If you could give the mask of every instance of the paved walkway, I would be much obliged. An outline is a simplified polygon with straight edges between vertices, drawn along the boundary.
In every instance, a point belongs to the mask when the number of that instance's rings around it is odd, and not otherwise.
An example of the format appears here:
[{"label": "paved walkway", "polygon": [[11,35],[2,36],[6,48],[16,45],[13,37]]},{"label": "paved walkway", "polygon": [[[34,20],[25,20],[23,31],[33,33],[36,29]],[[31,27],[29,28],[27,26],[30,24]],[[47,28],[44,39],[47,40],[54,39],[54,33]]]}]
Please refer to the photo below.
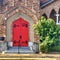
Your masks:
[{"label": "paved walkway", "polygon": [[13,60],[18,59],[18,60],[21,59],[27,59],[28,60],[29,58],[35,60],[60,60],[60,54],[0,54],[0,59],[15,59]]}]

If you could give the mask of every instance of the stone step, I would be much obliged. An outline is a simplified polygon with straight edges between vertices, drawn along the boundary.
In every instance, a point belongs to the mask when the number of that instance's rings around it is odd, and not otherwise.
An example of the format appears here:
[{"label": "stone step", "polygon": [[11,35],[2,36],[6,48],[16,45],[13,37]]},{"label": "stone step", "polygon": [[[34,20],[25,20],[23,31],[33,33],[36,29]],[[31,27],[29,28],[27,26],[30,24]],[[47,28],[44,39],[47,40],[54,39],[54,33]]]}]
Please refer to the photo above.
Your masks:
[{"label": "stone step", "polygon": [[30,47],[10,47],[9,50],[12,49],[19,49],[17,48],[22,49],[29,49],[30,51]]},{"label": "stone step", "polygon": [[5,53],[12,54],[19,54],[17,53],[22,54],[33,54],[35,52],[31,51],[18,51],[20,52],[16,51],[7,51],[9,50],[5,51]]},{"label": "stone step", "polygon": [[16,51],[5,51],[5,53],[10,54],[34,54],[34,52],[32,51],[18,51],[20,52]]},{"label": "stone step", "polygon": [[25,54],[30,53],[34,53],[32,49],[31,51],[29,47],[10,47],[9,49],[4,52],[6,53],[10,53],[8,54],[14,53],[18,53]]}]

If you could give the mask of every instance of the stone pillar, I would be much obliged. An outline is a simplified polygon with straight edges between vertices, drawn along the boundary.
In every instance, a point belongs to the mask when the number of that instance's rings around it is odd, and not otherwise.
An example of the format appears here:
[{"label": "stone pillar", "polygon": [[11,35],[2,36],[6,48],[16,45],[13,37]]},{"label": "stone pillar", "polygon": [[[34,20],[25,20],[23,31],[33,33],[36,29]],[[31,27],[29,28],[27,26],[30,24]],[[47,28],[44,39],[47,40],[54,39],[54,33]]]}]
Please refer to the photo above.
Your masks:
[{"label": "stone pillar", "polygon": [[58,14],[56,14],[56,24],[60,24],[58,23],[59,17],[60,15]]}]

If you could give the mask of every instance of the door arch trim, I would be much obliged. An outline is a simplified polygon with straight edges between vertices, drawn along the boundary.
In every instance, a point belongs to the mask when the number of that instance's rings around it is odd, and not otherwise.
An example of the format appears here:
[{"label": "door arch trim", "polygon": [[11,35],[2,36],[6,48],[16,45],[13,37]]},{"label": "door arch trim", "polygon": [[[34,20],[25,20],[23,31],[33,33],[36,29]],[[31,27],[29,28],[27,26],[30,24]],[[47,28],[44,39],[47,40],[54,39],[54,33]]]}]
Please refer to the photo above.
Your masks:
[{"label": "door arch trim", "polygon": [[8,19],[6,25],[7,30],[6,37],[7,35],[6,39],[7,41],[11,41],[12,39],[12,27],[11,29],[12,22],[19,18],[22,18],[28,22],[29,22],[29,34],[30,40],[29,41],[33,42],[34,40],[34,31],[33,26],[34,22],[32,18],[25,14],[21,12],[19,13],[18,13],[14,15]]}]

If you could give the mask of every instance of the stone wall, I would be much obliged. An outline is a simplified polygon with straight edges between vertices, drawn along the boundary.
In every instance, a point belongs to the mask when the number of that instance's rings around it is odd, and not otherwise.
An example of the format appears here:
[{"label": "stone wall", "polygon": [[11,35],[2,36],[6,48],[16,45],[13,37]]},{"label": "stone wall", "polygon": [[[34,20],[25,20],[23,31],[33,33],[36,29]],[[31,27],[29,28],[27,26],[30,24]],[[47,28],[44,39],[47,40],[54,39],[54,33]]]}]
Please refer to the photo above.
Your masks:
[{"label": "stone wall", "polygon": [[40,16],[39,12],[40,14],[40,0],[23,0],[19,3],[24,6],[36,14],[37,18],[41,17]]},{"label": "stone wall", "polygon": [[[24,19],[27,19],[30,22],[30,29],[29,30],[31,31],[29,33],[31,33],[29,35],[30,36],[30,41],[34,42],[34,39],[36,41],[36,35],[35,32],[33,31],[32,25],[33,25],[33,23],[36,23],[38,19],[38,17],[37,14],[39,10],[38,10],[40,8],[38,7],[38,1],[36,3],[35,2],[33,3],[33,0],[30,1],[30,0],[27,0],[28,3],[27,3],[27,5],[25,4],[26,2],[25,0],[20,1],[20,2],[18,0],[16,0],[17,1],[17,3],[13,2],[14,6],[11,6],[11,5],[9,6],[9,4],[8,5],[4,6],[6,8],[6,11],[5,12],[4,11],[2,11],[4,13],[0,14],[0,37],[3,36],[5,37],[5,40],[3,40],[7,42],[7,41],[11,41],[12,39],[11,38],[12,38],[12,33],[9,35],[10,32],[9,31],[11,31],[11,30],[8,30],[9,28],[8,27],[11,27],[11,26],[9,26],[9,24],[7,23],[7,20],[9,23],[10,21],[8,21],[8,20],[14,20],[15,18],[17,19],[18,17],[21,17],[22,16]],[[12,18],[13,16],[17,14],[17,16],[14,17],[14,18]],[[28,17],[25,18],[24,14]],[[20,14],[23,13],[23,16]],[[0,50],[4,48],[1,47],[1,49]],[[31,5],[31,7],[29,5]],[[7,35],[9,36],[7,37]],[[2,42],[5,43],[5,42]],[[17,3],[19,3],[17,4]],[[32,20],[30,21],[30,20]],[[31,22],[33,22],[31,23]],[[11,0],[12,1],[12,0]],[[24,1],[25,1],[25,2]],[[17,17],[17,18],[16,18]],[[8,28],[8,29],[7,28]],[[1,44],[2,45],[2,44]],[[3,46],[4,47],[4,46]],[[6,47],[6,46],[5,46]]]}]

